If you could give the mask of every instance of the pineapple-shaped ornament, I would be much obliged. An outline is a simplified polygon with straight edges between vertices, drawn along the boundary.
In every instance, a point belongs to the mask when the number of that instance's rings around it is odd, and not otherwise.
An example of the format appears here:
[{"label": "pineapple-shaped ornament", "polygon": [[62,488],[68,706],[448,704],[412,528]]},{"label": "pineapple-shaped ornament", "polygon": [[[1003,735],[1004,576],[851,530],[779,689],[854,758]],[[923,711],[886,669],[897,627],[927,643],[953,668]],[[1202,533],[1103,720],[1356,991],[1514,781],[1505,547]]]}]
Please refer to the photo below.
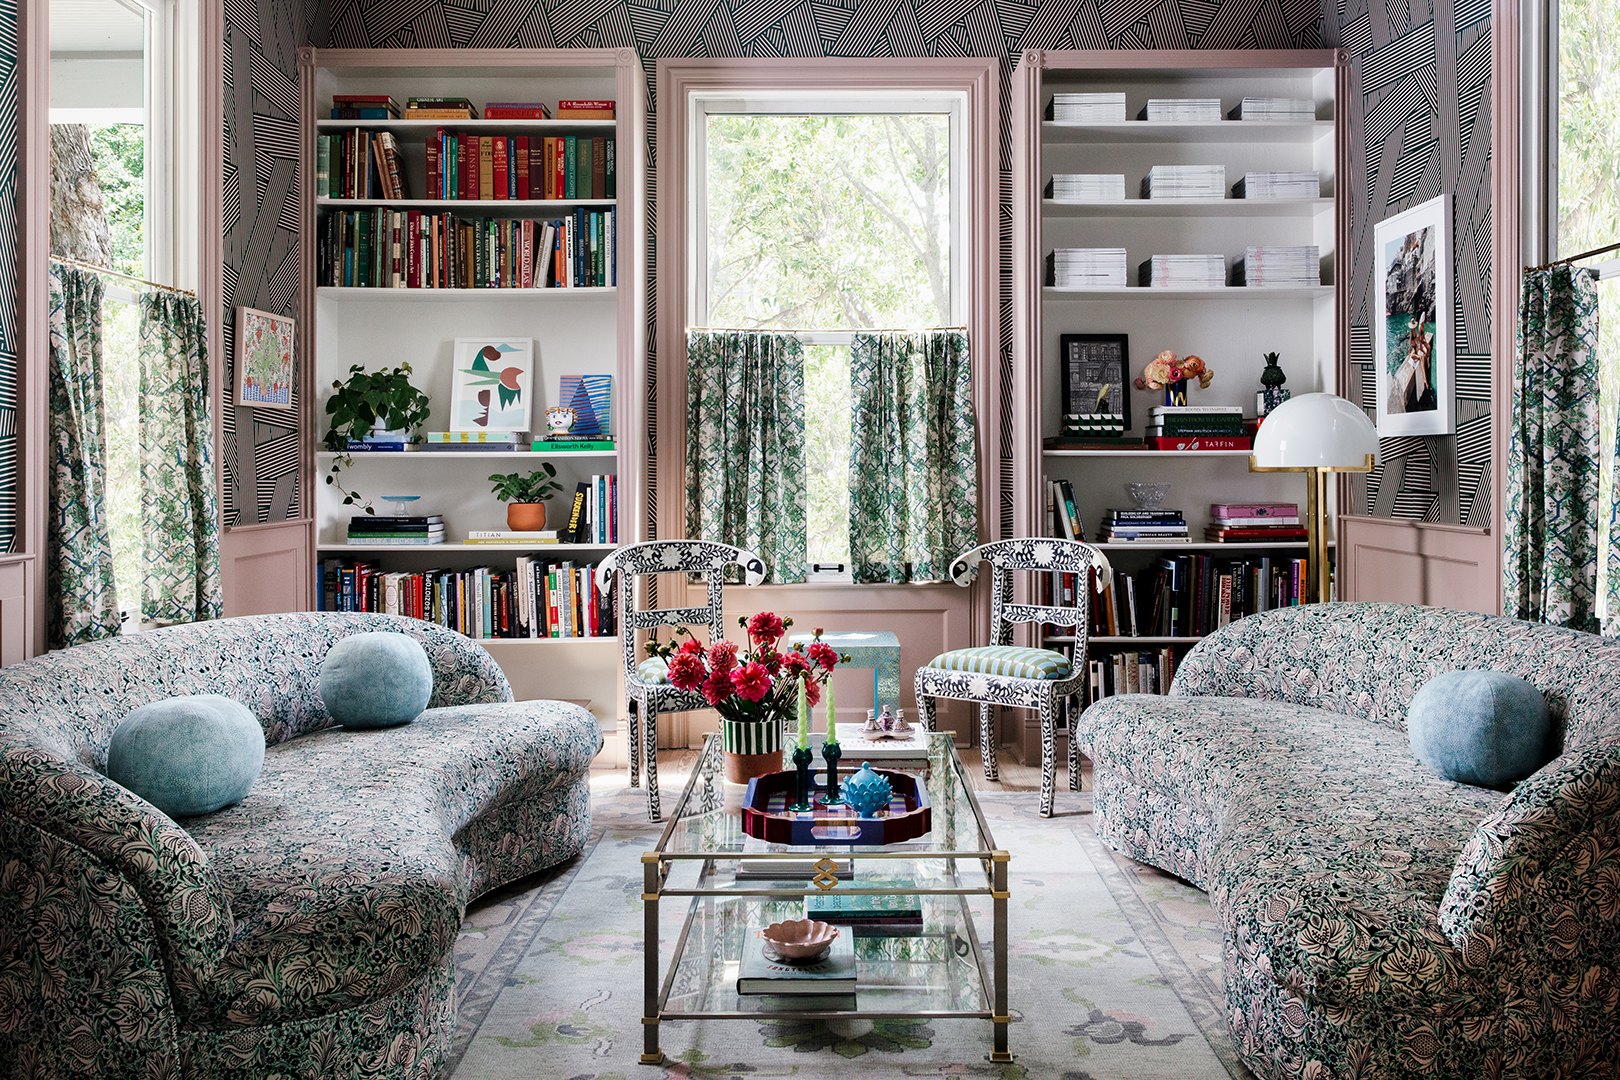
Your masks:
[{"label": "pineapple-shaped ornament", "polygon": [[1292,392],[1284,387],[1287,376],[1279,365],[1279,353],[1275,352],[1263,353],[1266,365],[1260,377],[1263,388],[1257,395],[1257,413],[1261,416],[1266,416],[1274,409],[1290,398]]}]

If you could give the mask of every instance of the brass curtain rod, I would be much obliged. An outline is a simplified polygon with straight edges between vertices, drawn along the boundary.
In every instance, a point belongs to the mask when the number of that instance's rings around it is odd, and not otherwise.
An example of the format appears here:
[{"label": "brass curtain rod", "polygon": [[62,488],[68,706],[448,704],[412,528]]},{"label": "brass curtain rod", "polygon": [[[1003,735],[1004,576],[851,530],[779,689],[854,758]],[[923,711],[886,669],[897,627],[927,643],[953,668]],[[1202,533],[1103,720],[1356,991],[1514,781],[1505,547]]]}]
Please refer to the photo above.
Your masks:
[{"label": "brass curtain rod", "polygon": [[1540,266],[1530,267],[1525,267],[1526,272],[1540,271],[1575,262],[1591,257],[1620,249],[1620,243],[1615,243],[1610,245],[1558,260]]},{"label": "brass curtain rod", "polygon": [[74,267],[101,274],[117,277],[150,288],[195,298],[195,292],[168,285],[148,281],[120,271],[54,255],[49,257],[50,262]]}]

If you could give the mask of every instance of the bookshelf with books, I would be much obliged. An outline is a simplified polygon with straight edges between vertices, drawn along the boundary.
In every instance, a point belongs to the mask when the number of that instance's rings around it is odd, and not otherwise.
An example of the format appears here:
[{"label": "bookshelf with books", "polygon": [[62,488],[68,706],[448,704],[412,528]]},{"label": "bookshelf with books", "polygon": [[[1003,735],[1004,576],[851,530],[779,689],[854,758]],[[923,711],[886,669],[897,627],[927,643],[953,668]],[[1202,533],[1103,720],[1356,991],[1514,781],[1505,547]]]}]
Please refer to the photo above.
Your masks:
[{"label": "bookshelf with books", "polygon": [[[1223,623],[1267,607],[1297,602],[1307,545],[1295,526],[1259,528],[1218,512],[1217,506],[1301,503],[1303,480],[1296,474],[1255,474],[1247,467],[1266,352],[1278,352],[1293,395],[1344,386],[1349,334],[1337,291],[1348,270],[1348,204],[1340,195],[1350,149],[1338,118],[1349,75],[1344,54],[1329,50],[1063,51],[1025,51],[1013,77],[1014,535],[1076,535],[1103,548],[1116,572],[1114,587],[1093,601],[1085,666],[1098,693],[1163,692],[1186,648]],[[1135,382],[1164,353],[1199,358],[1213,380],[1187,379],[1184,400]],[[1120,362],[1109,387],[1093,387],[1078,375],[1093,356],[1069,342],[1119,342]],[[1169,484],[1165,512],[1145,512],[1126,490],[1131,483]],[[1073,595],[1080,583],[1034,582],[1038,600]],[[1075,636],[1052,627],[1036,636],[1051,648],[1074,648]],[[1024,731],[1014,743],[1038,748],[1038,733]],[[1083,385],[1086,404],[1106,392],[1104,409],[1080,407]]]},{"label": "bookshelf with books", "polygon": [[[629,49],[302,49],[302,329],[307,425],[319,478],[339,464],[339,485],[315,484],[314,538],[320,569],[311,585],[311,607],[397,612],[455,627],[486,645],[522,697],[582,700],[607,724],[622,715],[622,664],[609,608],[589,573],[616,545],[635,542],[634,525],[643,519],[633,433],[643,430],[639,381],[645,353],[645,83],[639,58]],[[415,442],[358,439],[336,453],[320,445],[329,387],[356,363],[371,367],[409,362],[411,383],[430,398],[431,415]],[[515,344],[529,353],[521,383],[529,399],[528,431],[455,432],[457,350],[470,339]],[[544,526],[513,528],[488,476],[549,468],[557,475]],[[592,375],[607,386],[599,420],[558,440],[547,438],[546,409],[576,405],[570,396]],[[419,495],[410,509],[426,526],[389,528],[388,494]],[[376,513],[343,501],[343,490],[358,492]]]}]

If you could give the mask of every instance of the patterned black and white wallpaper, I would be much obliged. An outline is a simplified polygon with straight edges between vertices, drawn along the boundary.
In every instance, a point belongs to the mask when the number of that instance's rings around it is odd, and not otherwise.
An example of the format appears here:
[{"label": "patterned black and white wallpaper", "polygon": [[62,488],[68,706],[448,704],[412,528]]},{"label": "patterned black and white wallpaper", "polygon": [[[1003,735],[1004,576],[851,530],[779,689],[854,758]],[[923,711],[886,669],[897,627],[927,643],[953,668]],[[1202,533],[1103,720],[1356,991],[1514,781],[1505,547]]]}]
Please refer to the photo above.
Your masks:
[{"label": "patterned black and white wallpaper", "polygon": [[1325,43],[1352,53],[1354,91],[1347,105],[1353,141],[1351,173],[1344,188],[1351,196],[1353,265],[1350,287],[1352,385],[1345,394],[1374,413],[1373,333],[1371,331],[1374,224],[1447,191],[1452,195],[1453,280],[1457,434],[1382,440],[1380,465],[1368,477],[1353,477],[1351,512],[1488,528],[1491,515],[1491,231],[1490,0],[1327,0],[1323,11]]},{"label": "patterned black and white wallpaper", "polygon": [[19,235],[18,168],[20,156],[20,111],[18,9],[16,0],[0,0],[0,552],[16,552],[22,543],[18,518],[18,407],[20,322],[19,267]]}]

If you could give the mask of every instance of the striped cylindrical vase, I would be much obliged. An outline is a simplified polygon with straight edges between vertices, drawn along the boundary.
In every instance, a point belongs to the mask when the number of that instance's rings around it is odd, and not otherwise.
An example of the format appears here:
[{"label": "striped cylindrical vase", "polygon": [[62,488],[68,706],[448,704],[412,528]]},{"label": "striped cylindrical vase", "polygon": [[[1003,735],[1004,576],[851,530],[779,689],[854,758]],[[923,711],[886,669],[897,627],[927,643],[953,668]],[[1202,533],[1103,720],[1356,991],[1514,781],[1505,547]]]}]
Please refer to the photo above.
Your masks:
[{"label": "striped cylindrical vase", "polygon": [[779,717],[763,721],[738,721],[722,718],[721,727],[725,760],[725,779],[735,783],[745,783],[755,777],[782,770],[783,725]]}]

